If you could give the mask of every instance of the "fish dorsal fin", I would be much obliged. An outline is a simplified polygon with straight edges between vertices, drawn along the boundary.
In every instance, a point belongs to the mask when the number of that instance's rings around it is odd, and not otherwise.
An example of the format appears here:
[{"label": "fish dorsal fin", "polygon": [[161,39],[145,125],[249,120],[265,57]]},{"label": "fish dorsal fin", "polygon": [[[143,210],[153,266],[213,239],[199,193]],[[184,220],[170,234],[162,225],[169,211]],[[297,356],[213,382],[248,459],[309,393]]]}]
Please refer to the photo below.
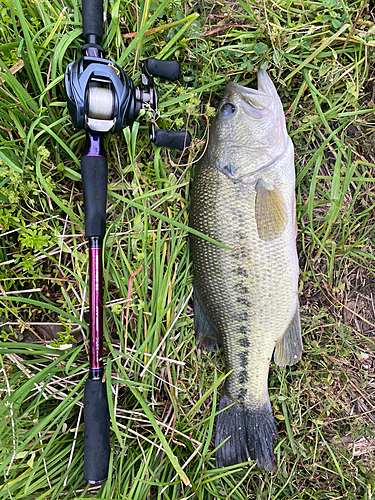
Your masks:
[{"label": "fish dorsal fin", "polygon": [[268,241],[272,240],[280,236],[284,230],[286,226],[288,216],[286,206],[281,194],[277,187],[270,189],[266,187],[262,179],[259,179],[256,185],[255,215],[259,237],[263,240]]},{"label": "fish dorsal fin", "polygon": [[275,350],[274,356],[274,360],[276,364],[283,367],[287,365],[292,365],[296,363],[301,359],[303,347],[302,341],[299,305],[298,303],[297,306],[296,311],[292,320],[284,334],[278,339]]}]

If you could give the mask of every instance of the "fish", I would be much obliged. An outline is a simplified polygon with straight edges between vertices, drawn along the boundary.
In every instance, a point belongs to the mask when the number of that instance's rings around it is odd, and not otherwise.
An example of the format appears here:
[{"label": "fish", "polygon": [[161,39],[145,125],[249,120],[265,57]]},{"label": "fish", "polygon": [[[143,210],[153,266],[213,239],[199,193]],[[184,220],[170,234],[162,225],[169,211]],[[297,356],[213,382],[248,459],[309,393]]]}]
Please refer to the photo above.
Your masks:
[{"label": "fish", "polygon": [[215,240],[220,246],[194,234],[190,234],[194,273],[194,329],[198,348],[209,351],[223,347],[227,375],[220,400],[215,433],[216,463],[219,468],[256,459],[258,468],[268,471],[276,470],[274,446],[277,436],[268,390],[268,376],[272,355],[277,366],[293,365],[301,359],[303,349],[298,292],[299,266],[296,245],[297,226],[296,217],[294,151],[293,144],[287,132],[283,107],[274,85],[265,70],[258,70],[257,75],[257,89],[241,86],[233,82],[228,83],[217,113],[209,130],[209,138],[206,150],[196,168],[192,185],[189,221],[190,227]]}]

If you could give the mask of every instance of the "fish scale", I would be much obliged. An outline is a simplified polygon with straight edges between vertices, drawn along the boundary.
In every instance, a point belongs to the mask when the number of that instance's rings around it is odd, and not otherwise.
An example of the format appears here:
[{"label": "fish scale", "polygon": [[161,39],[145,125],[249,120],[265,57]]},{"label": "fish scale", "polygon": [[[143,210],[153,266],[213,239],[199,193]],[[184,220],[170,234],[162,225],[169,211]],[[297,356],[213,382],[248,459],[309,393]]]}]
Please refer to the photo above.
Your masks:
[{"label": "fish scale", "polygon": [[[195,329],[198,344],[209,349],[221,344],[224,350],[227,378],[220,404],[220,410],[231,407],[219,414],[216,435],[216,446],[227,437],[231,437],[217,452],[218,465],[228,465],[252,458],[257,460],[259,466],[269,470],[274,468],[273,445],[276,435],[268,393],[268,376],[270,361],[276,345],[276,361],[283,365],[292,364],[300,358],[302,350],[297,291],[298,283],[298,264],[295,241],[294,181],[293,146],[286,133],[281,104],[271,81],[265,72],[259,72],[258,83],[266,88],[257,91],[229,83],[218,113],[211,127],[210,138],[206,153],[198,165],[194,177],[190,215],[190,226],[231,248],[226,249],[195,236],[190,236],[194,264],[195,310]],[[268,136],[274,127],[274,141]],[[226,117],[226,112],[234,112],[234,116]],[[255,102],[260,94],[260,104]],[[261,123],[264,116],[268,123]]]}]

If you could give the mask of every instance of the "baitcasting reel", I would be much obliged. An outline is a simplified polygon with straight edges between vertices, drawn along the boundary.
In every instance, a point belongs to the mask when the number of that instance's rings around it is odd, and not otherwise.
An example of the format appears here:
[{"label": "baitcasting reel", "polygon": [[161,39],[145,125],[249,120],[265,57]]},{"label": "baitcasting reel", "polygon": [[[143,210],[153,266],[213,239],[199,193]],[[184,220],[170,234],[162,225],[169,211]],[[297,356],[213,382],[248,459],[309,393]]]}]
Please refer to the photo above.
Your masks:
[{"label": "baitcasting reel", "polygon": [[[178,79],[180,72],[180,64],[174,60],[161,61],[151,57],[142,64],[141,86],[135,87],[130,77],[126,76],[118,65],[104,58],[104,52],[102,47],[96,43],[87,43],[82,48],[82,56],[79,60],[69,64],[66,69],[65,76],[65,86],[67,97],[67,104],[74,125],[78,128],[89,129],[93,132],[102,133],[111,131],[117,133],[126,125],[133,123],[143,109],[147,111],[153,111],[155,118],[157,111],[157,95],[153,77],[158,76],[173,82]],[[155,130],[153,122],[150,139],[156,146],[173,148],[182,150],[190,145],[192,136],[186,131],[169,131],[161,129]]]}]

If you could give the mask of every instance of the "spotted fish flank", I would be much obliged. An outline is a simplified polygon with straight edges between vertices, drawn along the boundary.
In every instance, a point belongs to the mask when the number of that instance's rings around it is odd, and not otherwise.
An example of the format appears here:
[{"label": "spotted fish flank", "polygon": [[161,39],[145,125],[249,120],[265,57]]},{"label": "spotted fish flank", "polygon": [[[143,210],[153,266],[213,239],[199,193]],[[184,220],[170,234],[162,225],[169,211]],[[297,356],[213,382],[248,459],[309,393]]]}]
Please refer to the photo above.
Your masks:
[{"label": "spotted fish flank", "polygon": [[193,186],[190,216],[190,225],[195,229],[226,245],[230,250],[219,247],[195,236],[191,236],[192,249],[195,273],[194,286],[195,330],[198,344],[209,349],[222,345],[224,350],[226,370],[229,374],[221,397],[216,430],[215,445],[220,446],[216,454],[218,466],[225,466],[256,458],[259,467],[269,470],[274,470],[273,444],[277,436],[268,394],[268,373],[273,351],[276,364],[283,366],[296,363],[301,358],[302,346],[298,300],[298,264],[295,241],[296,230],[293,147],[286,131],[283,109],[275,88],[265,71],[258,71],[258,90],[245,88],[233,83],[228,85],[218,112],[211,126],[209,143],[205,154],[196,169]]}]

